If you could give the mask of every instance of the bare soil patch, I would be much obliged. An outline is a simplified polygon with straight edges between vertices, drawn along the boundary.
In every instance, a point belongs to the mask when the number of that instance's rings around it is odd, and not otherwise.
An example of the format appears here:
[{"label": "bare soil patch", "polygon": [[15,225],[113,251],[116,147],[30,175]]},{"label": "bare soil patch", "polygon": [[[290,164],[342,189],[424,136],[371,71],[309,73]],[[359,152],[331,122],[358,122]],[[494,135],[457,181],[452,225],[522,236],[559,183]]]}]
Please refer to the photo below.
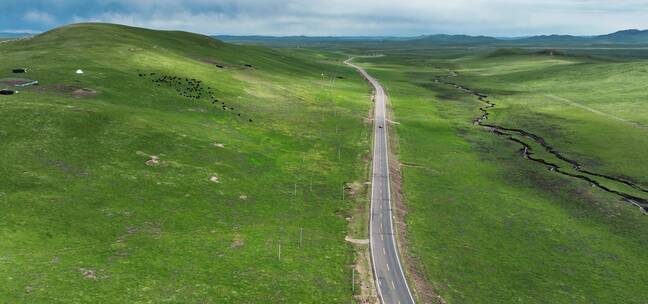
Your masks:
[{"label": "bare soil patch", "polygon": [[233,249],[238,248],[244,246],[245,242],[244,241],[239,233],[236,233],[233,238],[231,245],[230,243],[230,248]]},{"label": "bare soil patch", "polygon": [[369,243],[369,239],[355,239],[348,236],[345,237],[345,241],[346,241],[353,244],[360,245],[368,245]]},{"label": "bare soil patch", "polygon": [[93,97],[97,95],[97,91],[87,88],[80,88],[82,89],[77,89],[72,92],[72,95],[75,97],[80,98],[89,97]]},{"label": "bare soil patch", "polygon": [[95,90],[90,88],[85,88],[73,85],[63,84],[49,84],[47,85],[42,85],[35,89],[35,91],[40,92],[50,92],[62,95],[75,97],[76,98],[85,98],[94,97],[99,93]]},{"label": "bare soil patch", "polygon": [[160,158],[158,156],[152,155],[151,155],[149,160],[146,161],[146,165],[151,166],[158,166],[160,163]]},{"label": "bare soil patch", "polygon": [[374,282],[370,255],[368,246],[365,248],[356,250],[355,270],[358,274],[360,288],[359,292],[355,296],[357,303],[366,304],[380,304]]},{"label": "bare soil patch", "polygon": [[358,181],[353,181],[355,182],[348,183],[345,185],[345,189],[350,196],[355,198],[365,187],[365,186],[362,182]]},{"label": "bare soil patch", "polygon": [[96,280],[97,278],[96,271],[95,271],[91,269],[80,268],[79,271],[83,276],[84,278],[92,280]]}]

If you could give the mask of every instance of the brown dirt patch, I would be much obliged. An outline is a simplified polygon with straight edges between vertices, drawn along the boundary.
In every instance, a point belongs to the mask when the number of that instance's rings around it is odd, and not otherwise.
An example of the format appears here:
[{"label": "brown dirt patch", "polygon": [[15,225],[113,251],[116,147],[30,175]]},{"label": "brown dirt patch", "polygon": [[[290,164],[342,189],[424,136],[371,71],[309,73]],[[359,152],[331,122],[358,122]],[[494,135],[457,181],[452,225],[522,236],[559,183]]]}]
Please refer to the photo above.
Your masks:
[{"label": "brown dirt patch", "polygon": [[345,238],[345,242],[346,241],[353,244],[360,245],[368,245],[369,243],[369,239],[356,239],[349,237],[351,236],[346,236]]},{"label": "brown dirt patch", "polygon": [[357,303],[366,304],[380,304],[375,287],[371,262],[369,247],[367,246],[361,250],[360,249],[356,250],[355,270],[357,274],[356,280],[359,280],[359,290],[355,296]]},{"label": "brown dirt patch", "polygon": [[82,89],[77,89],[72,92],[72,95],[77,98],[92,97],[96,96],[97,95],[97,91],[87,88],[80,88]]},{"label": "brown dirt patch", "polygon": [[97,280],[96,271],[89,269],[80,268],[79,271],[86,279]]},{"label": "brown dirt patch", "polygon": [[35,91],[40,92],[50,92],[62,95],[71,96],[77,98],[83,98],[94,97],[99,93],[95,90],[90,88],[84,88],[79,86],[64,84],[49,84],[47,85],[42,85],[36,88]]},{"label": "brown dirt patch", "polygon": [[232,249],[238,248],[244,246],[245,242],[244,241],[239,233],[235,233],[231,244],[230,247]]},{"label": "brown dirt patch", "polygon": [[354,198],[365,188],[365,186],[362,182],[358,181],[353,181],[355,182],[348,183],[345,185],[345,189],[350,196]]},{"label": "brown dirt patch", "polygon": [[151,155],[149,160],[146,161],[146,165],[151,166],[158,166],[160,163],[160,158],[158,156],[152,155]]}]

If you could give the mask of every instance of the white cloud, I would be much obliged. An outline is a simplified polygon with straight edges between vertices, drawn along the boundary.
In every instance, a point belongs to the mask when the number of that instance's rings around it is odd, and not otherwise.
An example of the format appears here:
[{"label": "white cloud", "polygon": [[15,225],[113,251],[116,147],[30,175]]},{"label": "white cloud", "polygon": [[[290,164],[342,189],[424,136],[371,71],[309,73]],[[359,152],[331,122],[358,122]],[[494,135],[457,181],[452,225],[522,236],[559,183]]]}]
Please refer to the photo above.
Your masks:
[{"label": "white cloud", "polygon": [[[76,13],[75,21],[100,21],[163,29],[179,29],[209,34],[318,35],[414,35],[436,33],[455,33],[496,35],[563,34],[600,34],[627,28],[648,28],[648,0],[611,1],[607,0],[393,0],[356,1],[352,0],[186,0],[96,0],[101,8],[94,13]],[[52,20],[33,12],[31,19]]]},{"label": "white cloud", "polygon": [[55,18],[51,15],[45,12],[37,11],[29,11],[23,15],[23,20],[30,22],[44,24],[54,24],[55,22]]},{"label": "white cloud", "polygon": [[0,32],[4,33],[15,34],[38,34],[42,32],[30,29],[4,29],[0,31]]}]

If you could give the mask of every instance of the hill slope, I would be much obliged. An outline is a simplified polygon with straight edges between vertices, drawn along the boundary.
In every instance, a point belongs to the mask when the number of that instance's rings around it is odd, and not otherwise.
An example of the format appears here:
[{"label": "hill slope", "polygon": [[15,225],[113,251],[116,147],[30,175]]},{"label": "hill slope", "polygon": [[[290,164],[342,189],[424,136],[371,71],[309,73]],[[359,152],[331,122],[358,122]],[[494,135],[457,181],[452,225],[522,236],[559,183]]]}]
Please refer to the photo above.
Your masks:
[{"label": "hill slope", "polygon": [[30,68],[22,77],[38,80],[41,85],[20,89],[21,93],[0,98],[0,199],[0,303],[53,303],[86,302],[114,303],[151,302],[218,303],[348,303],[353,297],[350,284],[354,250],[343,240],[349,229],[345,219],[361,200],[364,189],[358,188],[358,199],[348,193],[344,202],[340,197],[344,184],[363,178],[365,168],[359,160],[367,151],[368,131],[363,119],[369,108],[366,85],[355,72],[321,54],[304,51],[275,51],[262,48],[230,45],[201,35],[179,32],[163,32],[106,24],[78,24],[56,29],[30,39],[0,44],[0,87],[12,86],[12,67]]}]

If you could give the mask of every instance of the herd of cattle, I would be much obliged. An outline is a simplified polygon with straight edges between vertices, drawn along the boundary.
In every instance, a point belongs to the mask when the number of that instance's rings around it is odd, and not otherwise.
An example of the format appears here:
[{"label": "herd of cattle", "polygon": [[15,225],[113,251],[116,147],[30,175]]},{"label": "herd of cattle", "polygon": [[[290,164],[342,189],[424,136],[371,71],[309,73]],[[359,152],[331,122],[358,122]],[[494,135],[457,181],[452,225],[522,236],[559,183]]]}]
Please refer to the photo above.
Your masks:
[{"label": "herd of cattle", "polygon": [[[235,111],[234,107],[225,104],[225,102],[220,100],[214,96],[215,94],[214,90],[209,86],[203,86],[203,81],[191,78],[167,75],[159,75],[156,73],[139,73],[138,76],[142,78],[149,78],[157,87],[161,87],[163,85],[172,87],[179,95],[192,100],[200,100],[204,97],[208,97],[213,105],[218,106],[224,111]],[[241,117],[243,115],[239,112],[237,116]],[[253,118],[249,118],[248,121],[253,122]]]}]

